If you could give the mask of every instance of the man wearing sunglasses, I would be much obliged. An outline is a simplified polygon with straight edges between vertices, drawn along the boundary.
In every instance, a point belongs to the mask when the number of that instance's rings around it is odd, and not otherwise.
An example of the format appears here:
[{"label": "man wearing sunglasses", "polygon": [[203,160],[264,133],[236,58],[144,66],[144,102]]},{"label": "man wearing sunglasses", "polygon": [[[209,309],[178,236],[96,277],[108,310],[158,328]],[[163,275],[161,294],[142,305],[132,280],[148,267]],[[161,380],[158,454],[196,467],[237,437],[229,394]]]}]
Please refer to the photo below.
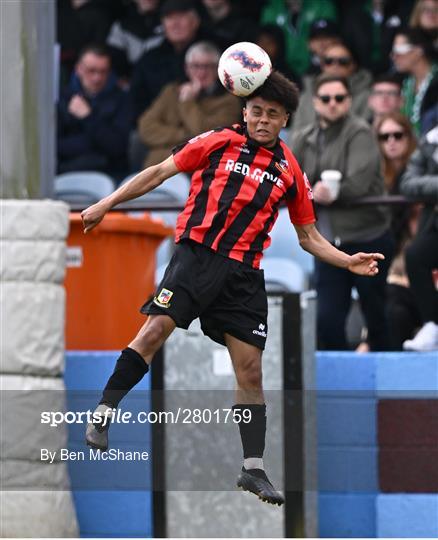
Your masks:
[{"label": "man wearing sunglasses", "polygon": [[[321,70],[322,74],[344,77],[348,79],[351,90],[352,104],[351,102],[352,112],[357,115],[365,118],[369,117],[368,101],[369,91],[372,81],[371,75],[367,70],[359,68],[351,50],[344,44],[340,42],[331,45],[325,49],[325,53],[321,59]],[[316,77],[314,76],[304,77],[303,83],[304,89],[300,97],[299,106],[293,120],[293,129],[299,129],[315,121],[315,112],[313,106],[313,89]]]},{"label": "man wearing sunglasses", "polygon": [[[371,350],[387,350],[389,346],[387,324],[385,314],[385,284],[388,267],[392,257],[393,243],[389,228],[389,217],[386,209],[376,205],[353,206],[355,200],[367,196],[384,194],[384,184],[380,172],[380,161],[378,148],[371,129],[366,121],[351,114],[352,98],[347,78],[322,74],[316,81],[313,98],[313,103],[316,119],[314,123],[294,133],[292,141],[292,149],[302,167],[306,172],[313,187],[314,199],[317,205],[318,229],[333,245],[348,253],[371,250],[383,253],[386,259],[381,264],[379,277],[373,280],[351,277],[344,270],[332,267],[320,261],[315,261],[316,277],[316,287],[318,294],[318,332],[319,348],[329,350],[343,350],[348,348],[345,330],[346,320],[351,306],[351,291],[354,286],[359,293],[361,306],[368,329],[368,343]],[[335,170],[341,179],[337,191],[330,188],[323,172]]]}]

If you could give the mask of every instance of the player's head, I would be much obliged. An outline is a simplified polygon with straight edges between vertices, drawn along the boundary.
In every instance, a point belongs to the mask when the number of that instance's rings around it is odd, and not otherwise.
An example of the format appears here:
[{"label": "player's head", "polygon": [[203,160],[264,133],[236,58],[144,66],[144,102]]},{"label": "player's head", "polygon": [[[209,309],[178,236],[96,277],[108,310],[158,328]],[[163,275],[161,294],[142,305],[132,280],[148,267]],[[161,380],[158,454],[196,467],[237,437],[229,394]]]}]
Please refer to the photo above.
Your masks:
[{"label": "player's head", "polygon": [[279,72],[273,71],[264,83],[246,98],[246,104],[243,110],[244,121],[247,123],[247,128],[249,136],[261,144],[268,147],[275,145],[281,129],[285,127],[289,117],[297,109],[299,92],[296,85]]}]

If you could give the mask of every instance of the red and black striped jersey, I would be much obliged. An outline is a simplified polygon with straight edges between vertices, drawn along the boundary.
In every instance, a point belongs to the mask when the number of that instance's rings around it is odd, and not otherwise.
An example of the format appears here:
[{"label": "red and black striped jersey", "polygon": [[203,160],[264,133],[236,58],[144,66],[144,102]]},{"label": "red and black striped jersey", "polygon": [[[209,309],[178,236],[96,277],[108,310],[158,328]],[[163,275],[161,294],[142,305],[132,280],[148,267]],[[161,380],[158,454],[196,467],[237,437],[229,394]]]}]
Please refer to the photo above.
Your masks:
[{"label": "red and black striped jersey", "polygon": [[186,238],[201,243],[220,254],[258,268],[264,249],[270,245],[269,234],[276,220],[280,203],[286,201],[292,223],[302,225],[315,222],[311,187],[292,153],[280,139],[272,149],[261,146],[247,135],[246,126],[234,125],[230,127],[205,132],[172,150],[176,166],[180,171],[192,173],[190,192],[184,209],[178,218],[176,228],[176,243]]}]

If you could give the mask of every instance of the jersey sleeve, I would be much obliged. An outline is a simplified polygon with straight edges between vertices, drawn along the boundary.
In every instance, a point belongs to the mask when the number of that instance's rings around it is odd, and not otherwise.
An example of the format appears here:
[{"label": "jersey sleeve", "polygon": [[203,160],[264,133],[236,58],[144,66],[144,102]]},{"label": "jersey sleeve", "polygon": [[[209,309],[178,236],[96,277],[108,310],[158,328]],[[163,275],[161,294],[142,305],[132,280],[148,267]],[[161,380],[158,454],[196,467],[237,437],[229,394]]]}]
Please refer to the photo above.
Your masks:
[{"label": "jersey sleeve", "polygon": [[294,225],[304,225],[314,223],[316,220],[313,202],[313,194],[311,186],[306,174],[302,172],[300,167],[295,162],[293,169],[295,182],[289,191],[286,198],[290,219]]},{"label": "jersey sleeve", "polygon": [[186,142],[174,147],[172,151],[175,163],[179,171],[190,173],[207,165],[209,154],[218,146],[226,141],[226,136],[222,131],[218,132],[214,130],[210,130],[192,138]]}]

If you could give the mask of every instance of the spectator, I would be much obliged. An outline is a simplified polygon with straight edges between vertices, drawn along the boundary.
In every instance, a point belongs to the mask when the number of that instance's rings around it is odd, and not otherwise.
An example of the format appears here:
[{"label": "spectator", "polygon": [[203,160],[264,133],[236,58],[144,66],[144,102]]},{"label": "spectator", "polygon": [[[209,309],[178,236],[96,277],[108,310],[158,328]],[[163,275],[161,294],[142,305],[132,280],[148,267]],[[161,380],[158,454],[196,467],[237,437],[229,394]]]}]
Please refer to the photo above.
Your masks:
[{"label": "spectator", "polygon": [[290,69],[300,77],[309,70],[310,62],[310,55],[308,47],[308,40],[310,27],[314,21],[321,19],[336,21],[337,17],[336,2],[332,0],[285,0],[269,0],[262,13],[261,24],[274,23],[281,27],[284,33],[286,41],[286,60]]},{"label": "spectator", "polygon": [[146,161],[144,165],[146,167],[160,162],[169,155],[173,147],[191,138],[200,133],[222,126],[239,122],[241,115],[241,109],[240,100],[226,91],[219,82],[217,74],[217,67],[221,51],[214,45],[208,42],[198,42],[191,46],[186,53],[185,65],[188,81],[182,84],[178,83],[171,83],[164,88],[150,108],[145,111],[139,120],[139,135],[149,149]]},{"label": "spectator", "polygon": [[233,6],[231,0],[202,0],[204,10],[204,14],[202,18],[202,25],[205,32],[210,38],[215,40],[220,47],[224,49],[236,42],[245,41],[255,42],[258,28],[256,22],[246,16],[242,17]]},{"label": "spectator", "polygon": [[436,42],[438,35],[438,0],[417,0],[413,9],[409,22],[410,27],[422,30],[425,33],[429,35],[431,41]]},{"label": "spectator", "polygon": [[[352,113],[365,118],[369,116],[369,112],[367,104],[372,79],[370,73],[366,70],[359,68],[350,49],[344,44],[338,43],[327,48],[325,54],[322,59],[322,73],[324,74],[348,78],[349,85],[351,89],[352,103]],[[299,129],[311,123],[315,123],[315,111],[312,105],[314,99],[313,92],[316,76],[308,76],[303,79],[304,89],[300,97],[299,105],[293,120],[293,130]]]},{"label": "spectator", "polygon": [[[318,294],[318,336],[320,348],[338,350],[347,349],[345,326],[351,303],[351,290],[355,286],[359,294],[361,306],[368,329],[369,346],[373,350],[388,350],[388,328],[385,310],[385,289],[386,275],[392,255],[393,243],[390,228],[389,214],[385,208],[376,205],[351,206],[357,199],[369,195],[378,196],[384,194],[384,185],[380,170],[380,158],[374,135],[365,120],[350,114],[352,101],[348,80],[344,77],[323,74],[316,79],[313,103],[317,117],[313,123],[293,134],[292,149],[303,169],[308,174],[313,187],[314,197],[318,212],[318,227],[323,236],[345,252],[368,251],[384,253],[386,259],[381,266],[379,275],[373,280],[350,278],[347,270],[331,267],[319,261],[315,261],[316,276],[316,287]],[[319,179],[325,170],[338,170],[341,177],[338,194]]]},{"label": "spectator", "polygon": [[430,108],[423,114],[421,124],[422,133],[426,133],[432,129],[438,124],[438,101],[435,106]]},{"label": "spectator", "polygon": [[280,27],[274,24],[267,24],[260,27],[256,43],[267,52],[271,60],[273,68],[279,71],[300,88],[301,88],[301,81],[287,65],[285,57],[285,41],[284,34]]},{"label": "spectator", "polygon": [[406,252],[406,266],[411,288],[421,314],[422,327],[413,339],[405,341],[403,345],[404,349],[417,351],[438,350],[438,295],[433,278],[432,271],[438,268],[438,164],[437,156],[438,152],[438,125],[424,136],[420,142],[419,147],[414,153],[401,180],[401,191],[408,197],[422,198],[425,202],[421,215],[417,234]]},{"label": "spectator", "polygon": [[161,45],[144,53],[134,70],[131,87],[131,93],[135,117],[135,121],[143,111],[148,108],[166,84],[184,79],[184,56],[189,46],[201,38],[200,27],[200,18],[194,4],[191,0],[165,0],[161,9],[161,19],[164,29],[165,39]]},{"label": "spectator", "polygon": [[327,49],[332,45],[343,42],[342,41],[337,24],[329,20],[319,19],[312,24],[309,32],[308,47],[310,52],[311,52],[310,65],[306,73],[318,75],[321,71],[321,63]]},{"label": "spectator", "polygon": [[[411,290],[405,267],[405,251],[414,234],[418,218],[419,207],[393,205],[392,210],[392,221],[391,226],[395,241],[395,256],[388,271],[387,284],[387,306],[390,344],[391,350],[402,350],[402,343],[410,337],[421,322],[420,314]],[[408,118],[400,113],[396,112],[382,116],[376,125],[376,129],[382,160],[382,170],[387,192],[393,195],[400,194],[400,179],[405,170],[410,157],[416,146],[416,140]]]},{"label": "spectator", "polygon": [[395,34],[407,24],[414,0],[338,0],[339,6],[341,32],[344,38],[350,45],[355,52],[359,64],[376,75],[387,72],[390,68],[390,53]]},{"label": "spectator", "polygon": [[400,178],[405,169],[411,155],[416,147],[416,139],[412,128],[408,118],[400,112],[391,112],[381,116],[376,126],[376,131],[382,158],[382,171],[384,179],[386,191],[390,194],[400,194],[399,188],[400,182]]},{"label": "spectator", "polygon": [[437,54],[432,45],[421,30],[411,29],[398,33],[395,37],[392,51],[392,55],[397,71],[408,75],[403,83],[402,92],[404,103],[402,110],[409,118],[417,135],[422,133],[422,118],[432,107],[436,106],[438,98],[438,68],[435,62]]},{"label": "spectator", "polygon": [[375,129],[385,115],[391,114],[400,111],[403,104],[403,99],[401,95],[401,79],[394,74],[387,74],[376,77],[371,87],[371,91],[368,100],[368,105],[371,114],[370,121]]},{"label": "spectator", "polygon": [[161,44],[164,38],[163,31],[159,15],[159,0],[131,0],[128,6],[125,16],[119,21],[115,21],[111,27],[107,40],[107,45],[110,50],[112,58],[113,68],[119,78],[122,78],[128,81],[131,75],[133,66],[140,58],[144,52],[153,48]]},{"label": "spectator", "polygon": [[116,84],[115,78],[111,73],[111,63],[108,51],[100,46],[87,46],[81,54],[70,82],[59,102],[58,109],[58,172],[86,170],[97,170],[119,177],[126,172],[126,155],[127,143],[131,121],[128,97]]},{"label": "spectator", "polygon": [[92,43],[104,44],[111,22],[109,15],[102,3],[97,0],[57,0],[57,8],[56,12],[57,20],[57,41],[60,45],[61,51],[61,89],[67,84],[78,58],[80,52],[87,44]]}]

